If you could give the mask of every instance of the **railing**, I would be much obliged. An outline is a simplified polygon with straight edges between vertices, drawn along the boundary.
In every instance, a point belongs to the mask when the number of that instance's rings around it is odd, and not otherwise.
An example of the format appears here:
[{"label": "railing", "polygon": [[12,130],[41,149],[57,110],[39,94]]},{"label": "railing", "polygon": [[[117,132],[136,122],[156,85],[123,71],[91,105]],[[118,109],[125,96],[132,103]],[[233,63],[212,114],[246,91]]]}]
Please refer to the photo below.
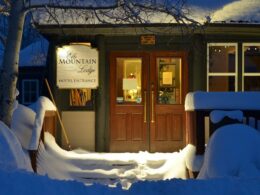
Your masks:
[{"label": "railing", "polygon": [[[226,116],[220,123],[214,124],[209,120],[209,125],[208,127],[205,123],[205,118],[210,116],[211,111],[216,110],[214,109],[201,110],[187,111],[186,112],[186,123],[188,135],[187,140],[187,142],[192,144],[196,146],[197,150],[197,154],[204,154],[205,150],[206,130],[210,131],[209,132],[209,136],[211,136],[214,131],[221,126],[234,123],[239,123],[239,121],[237,120],[228,119]],[[243,119],[242,123],[246,124],[258,130],[260,130],[260,110],[241,110],[243,113]],[[220,110],[222,109],[217,109]]]}]

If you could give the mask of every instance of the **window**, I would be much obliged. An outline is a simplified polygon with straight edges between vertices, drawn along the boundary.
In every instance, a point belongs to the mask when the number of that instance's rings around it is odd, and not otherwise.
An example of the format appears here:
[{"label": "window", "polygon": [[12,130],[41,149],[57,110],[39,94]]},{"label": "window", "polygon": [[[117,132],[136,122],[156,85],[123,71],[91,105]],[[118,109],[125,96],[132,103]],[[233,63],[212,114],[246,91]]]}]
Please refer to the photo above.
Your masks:
[{"label": "window", "polygon": [[70,92],[70,106],[86,106],[91,104],[92,102],[92,93],[91,89],[87,88],[82,88],[84,89],[71,89]]},{"label": "window", "polygon": [[25,104],[30,104],[36,101],[39,95],[39,83],[37,79],[25,79],[23,80],[22,81],[22,103]]},{"label": "window", "polygon": [[181,83],[181,69],[182,63],[181,58],[176,57],[174,58],[170,57],[172,58],[157,58],[157,62],[158,82],[158,95],[157,100],[159,104],[181,104],[181,93],[182,95],[181,88],[182,90]]},{"label": "window", "polygon": [[235,43],[208,43],[207,48],[207,91],[237,91],[237,44]]},{"label": "window", "polygon": [[260,91],[260,43],[247,43],[243,44],[243,67],[242,72],[243,70],[242,79],[242,90],[245,91]]},{"label": "window", "polygon": [[136,103],[140,104],[142,101],[141,95],[142,83],[142,59],[140,58],[117,58],[117,76],[116,74],[117,86],[116,88],[117,92],[117,96],[116,100],[118,104],[125,103]]}]

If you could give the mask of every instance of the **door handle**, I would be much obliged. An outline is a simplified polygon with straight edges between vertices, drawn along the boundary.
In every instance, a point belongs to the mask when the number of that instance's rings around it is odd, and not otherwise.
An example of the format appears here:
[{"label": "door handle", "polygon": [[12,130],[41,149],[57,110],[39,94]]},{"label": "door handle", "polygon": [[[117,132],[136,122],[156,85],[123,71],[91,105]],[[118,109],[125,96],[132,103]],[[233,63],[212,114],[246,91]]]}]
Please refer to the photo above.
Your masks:
[{"label": "door handle", "polygon": [[151,91],[151,116],[152,114],[151,119],[151,123],[154,123],[155,122],[154,117],[154,91]]},{"label": "door handle", "polygon": [[147,93],[148,92],[144,91],[144,123],[148,122],[147,121],[147,109],[146,111],[147,107],[147,100],[146,95],[147,97]]}]

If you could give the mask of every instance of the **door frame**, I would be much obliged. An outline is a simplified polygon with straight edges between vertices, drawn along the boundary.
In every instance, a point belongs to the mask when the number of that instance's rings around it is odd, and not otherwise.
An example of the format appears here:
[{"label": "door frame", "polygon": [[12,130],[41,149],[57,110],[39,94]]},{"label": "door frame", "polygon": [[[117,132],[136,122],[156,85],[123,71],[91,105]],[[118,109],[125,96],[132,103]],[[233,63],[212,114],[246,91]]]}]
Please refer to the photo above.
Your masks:
[{"label": "door frame", "polygon": [[[186,51],[159,50],[159,51],[117,51],[112,51],[109,53],[110,77],[110,83],[109,88],[110,98],[109,129],[109,144],[108,144],[110,152],[121,152],[125,151],[124,148],[124,144],[120,145],[119,144],[119,148],[112,146],[111,129],[113,123],[115,122],[112,116],[113,113],[115,113],[116,97],[116,90],[111,89],[111,86],[117,84],[111,82],[111,76],[116,76],[116,69],[115,60],[113,63],[113,59],[120,57],[125,58],[130,57],[128,58],[135,57],[137,58],[142,57],[145,68],[148,71],[146,76],[142,68],[142,90],[150,91],[150,82],[157,82],[158,76],[155,72],[155,76],[152,79],[151,72],[156,71],[156,57],[181,57],[183,61],[182,62],[182,69],[181,73],[183,84],[182,83],[181,105],[175,105],[184,108],[184,104],[185,96],[188,91],[188,52]],[[127,152],[133,152],[143,150],[147,150],[151,151],[151,133],[150,120],[146,124],[146,133],[145,131],[146,139],[146,145],[140,149],[139,149],[132,145],[133,148],[126,151]],[[186,143],[186,134],[185,115],[184,113],[183,132],[183,147]],[[150,105],[151,99],[149,93],[147,99],[147,104]],[[150,118],[151,111],[147,111],[148,119]],[[153,91],[157,90],[157,84],[155,90]]]},{"label": "door frame", "polygon": [[[185,51],[172,51],[166,50],[168,51],[159,51],[151,52],[150,63],[151,68],[150,75],[150,83],[155,83],[157,83],[153,90],[157,95],[158,91],[158,76],[159,76],[157,68],[156,59],[159,58],[182,58],[181,67],[181,82],[182,80],[181,89],[181,104],[165,105],[161,105],[157,103],[157,99],[155,94],[154,108],[155,110],[155,123],[151,123],[149,129],[150,136],[149,139],[149,151],[152,152],[158,152],[156,151],[165,152],[176,151],[182,148],[186,143],[186,116],[184,108],[185,97],[188,92],[188,53]],[[167,122],[168,118],[173,117],[170,119],[175,120],[176,126],[178,120],[183,121],[179,124],[182,126],[182,131],[180,135],[182,137],[181,141],[179,140],[164,141],[164,144],[160,141],[156,141],[154,140],[156,128],[159,124],[158,123],[158,113],[165,115],[165,122]],[[175,110],[174,117],[170,115],[170,110],[166,108],[170,107]],[[166,125],[175,125],[169,123]],[[169,130],[165,133],[169,134]],[[150,111],[150,116],[152,113]]]},{"label": "door frame", "polygon": [[[117,106],[116,100],[116,79],[112,80],[115,82],[111,82],[111,77],[116,78],[117,73],[116,64],[116,58],[142,58],[142,87],[147,85],[148,75],[145,75],[143,69],[147,69],[148,63],[149,61],[148,56],[146,52],[126,51],[114,51],[110,53],[109,57],[110,67],[110,112],[109,118],[110,116],[109,129],[109,151],[116,152],[124,152],[126,151],[131,152],[135,152],[141,150],[149,150],[148,139],[147,132],[148,134],[148,129],[147,127],[148,123],[142,124],[145,126],[141,127],[144,140],[128,141],[124,142],[120,140],[116,141],[112,140],[113,139],[112,130],[112,126],[115,125],[116,118],[111,114],[116,114],[116,112],[123,112],[128,109],[131,105],[120,105]],[[143,102],[139,105],[135,105],[134,112],[143,116],[144,115]],[[128,137],[131,130],[127,129],[126,131],[127,131],[124,136]],[[124,120],[129,120],[129,118],[128,114],[123,113],[128,117]],[[129,145],[131,145],[131,148],[129,148]]]}]

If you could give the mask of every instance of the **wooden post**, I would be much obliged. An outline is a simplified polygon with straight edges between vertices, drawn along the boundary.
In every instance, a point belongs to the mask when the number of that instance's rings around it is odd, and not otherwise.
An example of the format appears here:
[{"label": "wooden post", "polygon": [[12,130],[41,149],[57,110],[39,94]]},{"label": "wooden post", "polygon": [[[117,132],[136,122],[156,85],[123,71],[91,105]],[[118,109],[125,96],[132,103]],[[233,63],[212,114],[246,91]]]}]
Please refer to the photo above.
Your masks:
[{"label": "wooden post", "polygon": [[68,149],[72,150],[71,149],[71,146],[68,138],[67,133],[64,126],[60,116],[59,111],[57,107],[52,93],[47,79],[45,79],[45,82],[47,87],[52,100],[54,105],[55,105],[58,119],[61,126],[62,132],[65,138],[66,143],[68,147]]},{"label": "wooden post", "polygon": [[195,152],[200,155],[204,154],[205,150],[205,112],[203,111],[196,111],[196,117],[195,119],[196,123],[195,128],[196,126],[196,138],[197,142],[196,145],[197,151]]}]

